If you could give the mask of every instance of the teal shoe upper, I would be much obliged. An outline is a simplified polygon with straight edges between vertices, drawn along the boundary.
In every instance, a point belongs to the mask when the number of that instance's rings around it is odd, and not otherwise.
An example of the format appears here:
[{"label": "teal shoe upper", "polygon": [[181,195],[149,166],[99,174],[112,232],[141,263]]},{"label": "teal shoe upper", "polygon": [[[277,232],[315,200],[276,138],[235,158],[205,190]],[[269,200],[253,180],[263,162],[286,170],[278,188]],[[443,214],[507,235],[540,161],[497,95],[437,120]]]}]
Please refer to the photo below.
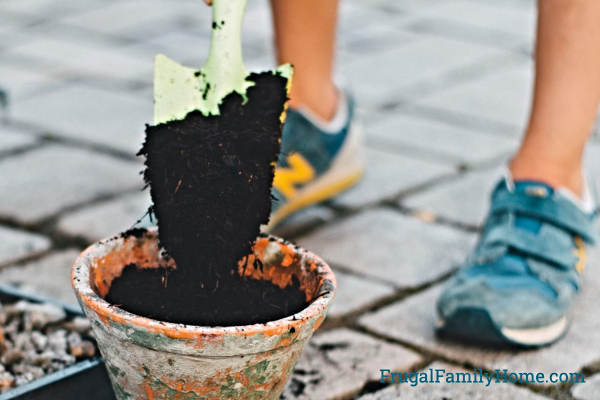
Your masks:
[{"label": "teal shoe upper", "polygon": [[277,165],[287,166],[287,157],[292,153],[300,153],[316,169],[317,174],[321,174],[328,169],[333,159],[341,147],[349,131],[351,121],[353,120],[354,108],[354,102],[351,96],[346,96],[348,111],[346,123],[339,132],[330,133],[322,131],[319,127],[314,124],[303,114],[291,108],[287,110],[286,120],[283,128],[281,150]]},{"label": "teal shoe upper", "polygon": [[487,316],[495,326],[513,329],[528,329],[548,326],[567,314],[581,285],[581,274],[585,258],[584,242],[590,244],[596,241],[597,233],[594,224],[596,212],[588,214],[559,192],[542,183],[522,181],[514,183],[511,188],[503,179],[496,187],[492,194],[491,208],[478,244],[462,269],[447,284],[437,303],[438,313],[443,320],[450,320],[457,315],[465,315],[475,312]]},{"label": "teal shoe upper", "polygon": [[[299,155],[310,165],[314,172],[312,180],[316,179],[330,168],[331,164],[343,145],[349,133],[354,116],[354,102],[351,96],[346,95],[347,107],[348,112],[346,122],[340,131],[331,133],[323,131],[302,113],[291,108],[287,110],[286,119],[282,134],[281,150],[277,164],[277,168],[290,168],[289,157],[293,154]],[[275,199],[273,203],[273,210],[277,209],[286,199],[274,186],[272,195]],[[298,182],[297,186],[299,187],[308,182]]]}]

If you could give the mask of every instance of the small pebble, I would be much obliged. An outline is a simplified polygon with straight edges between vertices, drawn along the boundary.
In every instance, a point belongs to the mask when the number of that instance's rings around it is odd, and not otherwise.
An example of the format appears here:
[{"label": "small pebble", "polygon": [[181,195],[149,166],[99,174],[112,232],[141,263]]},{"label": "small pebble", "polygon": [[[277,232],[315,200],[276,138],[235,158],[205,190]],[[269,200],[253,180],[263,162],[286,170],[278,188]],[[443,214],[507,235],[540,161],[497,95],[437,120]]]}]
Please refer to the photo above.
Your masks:
[{"label": "small pebble", "polygon": [[16,386],[19,386],[30,382],[34,380],[35,380],[35,375],[31,372],[29,371],[23,374],[16,375],[15,382]]},{"label": "small pebble", "polygon": [[0,374],[0,393],[2,393],[8,390],[14,385],[15,381],[15,379],[11,373],[5,371],[1,373]]},{"label": "small pebble", "polygon": [[7,335],[16,335],[18,331],[19,327],[19,320],[20,319],[16,318],[12,320],[8,323],[9,324],[4,325],[4,334]]},{"label": "small pebble", "polygon": [[0,362],[5,365],[9,365],[17,363],[23,360],[24,356],[23,352],[17,349],[12,349],[5,353],[0,357]]},{"label": "small pebble", "polygon": [[7,321],[8,320],[8,316],[4,306],[1,303],[0,305],[0,325],[4,325]]},{"label": "small pebble", "polygon": [[70,331],[74,331],[80,333],[85,333],[89,331],[91,327],[90,321],[86,318],[82,317],[76,317],[69,321],[65,322],[63,325],[64,328]]},{"label": "small pebble", "polygon": [[33,331],[31,334],[31,340],[37,351],[39,352],[44,350],[48,344],[48,339],[45,335],[38,331]]},{"label": "small pebble", "polygon": [[66,354],[61,354],[57,357],[55,357],[55,360],[57,360],[66,366],[74,364],[76,361],[75,357],[69,354],[68,354],[64,353]]},{"label": "small pebble", "polygon": [[19,302],[22,306],[23,311],[29,314],[33,328],[37,329],[42,328],[49,324],[55,323],[63,320],[67,317],[65,311],[61,308],[55,305],[49,303],[37,304],[26,302]]},{"label": "small pebble", "polygon": [[70,332],[67,337],[67,342],[69,346],[70,347],[71,347],[80,343],[82,340],[81,336],[76,332]]},{"label": "small pebble", "polygon": [[75,345],[70,347],[70,353],[74,356],[78,358],[90,358],[94,356],[96,351],[93,343],[87,340],[83,340]]},{"label": "small pebble", "polygon": [[39,354],[37,354],[29,359],[29,362],[33,365],[39,366],[45,370],[49,369],[56,354],[51,351],[44,351],[43,353]]},{"label": "small pebble", "polygon": [[21,332],[16,335],[14,340],[13,342],[15,346],[15,348],[24,352],[28,352],[36,349],[31,339],[31,333],[29,332]]},{"label": "small pebble", "polygon": [[67,350],[66,331],[67,330],[61,329],[55,331],[48,334],[48,345],[50,349],[58,353],[66,353]]}]

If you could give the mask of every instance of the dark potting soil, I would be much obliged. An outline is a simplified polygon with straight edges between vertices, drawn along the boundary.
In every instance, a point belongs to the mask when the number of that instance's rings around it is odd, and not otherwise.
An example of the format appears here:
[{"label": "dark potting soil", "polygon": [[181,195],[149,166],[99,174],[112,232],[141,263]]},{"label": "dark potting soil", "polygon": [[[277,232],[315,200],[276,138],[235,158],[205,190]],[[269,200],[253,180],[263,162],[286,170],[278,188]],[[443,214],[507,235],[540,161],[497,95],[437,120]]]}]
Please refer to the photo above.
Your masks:
[{"label": "dark potting soil", "polygon": [[[283,290],[269,282],[241,278],[236,272],[238,260],[251,253],[251,245],[259,234],[260,224],[267,224],[271,208],[271,185],[274,174],[274,166],[280,148],[281,128],[280,116],[287,98],[286,78],[267,72],[248,76],[256,84],[247,90],[247,103],[236,93],[229,94],[220,105],[221,115],[204,117],[199,111],[190,112],[184,119],[147,127],[145,143],[138,154],[146,156],[144,176],[154,203],[150,211],[157,219],[160,243],[177,264],[177,270],[141,270],[129,265],[120,277],[113,281],[107,300],[131,312],[163,321],[212,326],[226,326],[265,322],[294,314],[308,306],[297,282]],[[139,235],[137,230],[127,235]]]},{"label": "dark potting soil", "polygon": [[176,270],[158,269],[138,269],[136,265],[130,264],[124,270],[121,276],[114,281],[107,297],[107,301],[135,314],[163,321],[203,326],[230,326],[263,323],[285,317],[300,311],[306,306],[305,295],[298,287],[298,282],[283,289],[267,281],[243,278],[236,274],[221,278],[219,287],[211,290]]}]

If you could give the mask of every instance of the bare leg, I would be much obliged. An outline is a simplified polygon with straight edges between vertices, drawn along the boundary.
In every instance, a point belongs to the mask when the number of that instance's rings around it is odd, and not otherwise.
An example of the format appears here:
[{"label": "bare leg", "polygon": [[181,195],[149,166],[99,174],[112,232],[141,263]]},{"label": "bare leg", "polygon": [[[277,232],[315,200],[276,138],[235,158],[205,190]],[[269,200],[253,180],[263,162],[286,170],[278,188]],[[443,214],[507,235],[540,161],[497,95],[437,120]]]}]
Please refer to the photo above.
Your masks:
[{"label": "bare leg", "polygon": [[275,27],[277,56],[279,63],[292,63],[295,68],[291,95],[290,106],[295,107],[303,106],[308,108],[324,119],[328,120],[335,114],[337,103],[337,91],[333,82],[333,67],[337,18],[338,0],[271,0]]},{"label": "bare leg", "polygon": [[538,29],[537,33],[535,90],[530,120],[522,145],[509,166],[514,179],[531,179],[543,181],[554,187],[567,187],[580,196],[583,188],[582,161],[584,149],[596,116],[600,99],[600,0],[539,0]]}]

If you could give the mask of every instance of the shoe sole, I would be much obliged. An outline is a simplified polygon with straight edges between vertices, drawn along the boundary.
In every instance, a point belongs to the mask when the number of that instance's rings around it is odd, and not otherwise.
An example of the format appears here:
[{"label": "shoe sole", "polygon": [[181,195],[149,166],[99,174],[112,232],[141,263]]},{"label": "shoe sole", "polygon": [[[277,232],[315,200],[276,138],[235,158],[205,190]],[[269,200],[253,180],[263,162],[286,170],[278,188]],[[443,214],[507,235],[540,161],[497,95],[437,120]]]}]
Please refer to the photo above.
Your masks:
[{"label": "shoe sole", "polygon": [[297,192],[295,196],[290,199],[273,213],[270,218],[269,224],[263,228],[263,232],[268,232],[284,219],[293,213],[301,209],[328,199],[333,197],[348,189],[357,183],[363,175],[365,167],[364,155],[362,153],[362,131],[358,124],[354,123],[349,132],[348,137],[341,149],[339,153],[334,159],[330,168],[321,176],[305,186]]},{"label": "shoe sole", "polygon": [[558,321],[542,327],[523,329],[500,327],[494,322],[487,311],[480,309],[463,308],[458,310],[448,319],[439,321],[436,330],[440,335],[465,342],[472,342],[485,345],[514,346],[524,348],[535,348],[549,345],[559,340],[568,330],[569,322],[567,317],[562,317]]},{"label": "shoe sole", "polygon": [[527,329],[521,329],[501,328],[500,331],[505,338],[513,343],[516,343],[525,346],[541,346],[555,342],[563,336],[568,329],[568,321],[567,317],[563,317],[554,323],[544,327]]}]

